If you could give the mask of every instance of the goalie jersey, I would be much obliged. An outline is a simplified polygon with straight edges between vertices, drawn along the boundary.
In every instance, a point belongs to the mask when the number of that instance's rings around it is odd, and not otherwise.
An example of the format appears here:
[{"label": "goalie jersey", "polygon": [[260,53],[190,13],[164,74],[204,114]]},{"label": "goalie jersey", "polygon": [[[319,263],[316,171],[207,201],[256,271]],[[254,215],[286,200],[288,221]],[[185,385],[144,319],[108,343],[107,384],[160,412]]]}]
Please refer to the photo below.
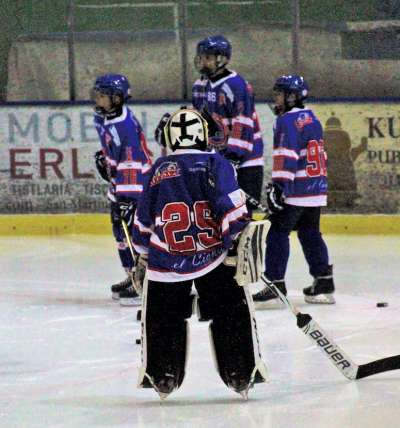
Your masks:
[{"label": "goalie jersey", "polygon": [[180,149],[167,156],[159,158],[152,167],[142,197],[139,202],[135,215],[133,231],[133,242],[136,250],[140,253],[148,253],[148,279],[161,282],[177,282],[189,280],[203,275],[217,267],[223,261],[237,236],[247,224],[249,220],[244,196],[237,184],[234,169],[230,163],[217,153],[191,149]]},{"label": "goalie jersey", "polygon": [[192,104],[200,113],[205,106],[216,120],[223,123],[227,130],[228,136],[226,147],[221,150],[221,153],[229,159],[238,160],[240,164],[239,168],[244,167],[264,165],[263,154],[263,142],[258,117],[255,110],[253,90],[250,84],[234,71],[226,70],[226,73],[221,76],[215,82],[205,78],[198,79],[194,84],[192,91]]},{"label": "goalie jersey", "polygon": [[274,183],[280,183],[285,197],[285,203],[290,205],[307,206],[325,206],[327,202],[327,172],[326,163],[327,157],[324,146],[322,126],[312,111],[307,108],[294,108],[277,118],[274,128],[273,161],[272,179]]},{"label": "goalie jersey", "polygon": [[114,119],[107,119],[99,115],[95,114],[94,118],[95,126],[101,142],[102,149],[106,159],[110,180],[110,187],[108,193],[109,200],[115,201],[117,197],[123,197],[129,199],[138,199],[143,189],[144,175],[151,169],[151,159],[148,151],[144,134],[138,121],[129,108],[123,106],[122,114]]}]

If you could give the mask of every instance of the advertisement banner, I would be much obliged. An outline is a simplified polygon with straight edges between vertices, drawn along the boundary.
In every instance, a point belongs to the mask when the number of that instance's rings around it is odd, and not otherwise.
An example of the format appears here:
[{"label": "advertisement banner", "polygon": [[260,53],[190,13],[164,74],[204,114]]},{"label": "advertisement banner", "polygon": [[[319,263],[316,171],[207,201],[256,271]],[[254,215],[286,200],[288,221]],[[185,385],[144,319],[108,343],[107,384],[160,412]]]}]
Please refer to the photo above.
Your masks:
[{"label": "advertisement banner", "polygon": [[389,214],[400,213],[400,126],[399,103],[321,103],[310,105],[320,120],[324,129],[325,146],[328,156],[328,179],[329,183],[328,206],[330,212],[384,213]]},{"label": "advertisement banner", "polygon": [[[107,212],[109,205],[106,196],[108,185],[96,172],[93,154],[101,148],[93,122],[93,111],[90,105],[83,106],[0,106],[0,214],[67,213]],[[161,154],[161,148],[154,140],[154,130],[163,114],[177,110],[181,104],[143,104],[129,106],[141,123],[150,149],[155,154],[154,159]],[[270,142],[272,137],[272,127],[273,115],[267,104],[260,106],[260,115],[265,136]],[[271,165],[271,150],[266,158]]]},{"label": "advertisement banner", "polygon": [[[95,169],[93,155],[101,147],[93,123],[92,106],[41,106],[0,106],[0,214],[108,212],[108,202],[106,196],[108,184],[101,179]],[[350,213],[384,213],[391,214],[400,212],[400,127],[399,106],[395,103],[315,103],[309,105],[320,119],[324,130],[325,145],[328,156],[329,200],[328,211]],[[179,108],[179,104],[137,104],[130,107],[142,125],[150,148],[158,158],[162,150],[154,140],[154,130],[161,116],[167,111],[172,112]],[[258,103],[257,107],[265,144],[265,181],[269,181],[271,176],[272,128],[274,117],[268,103]]]}]

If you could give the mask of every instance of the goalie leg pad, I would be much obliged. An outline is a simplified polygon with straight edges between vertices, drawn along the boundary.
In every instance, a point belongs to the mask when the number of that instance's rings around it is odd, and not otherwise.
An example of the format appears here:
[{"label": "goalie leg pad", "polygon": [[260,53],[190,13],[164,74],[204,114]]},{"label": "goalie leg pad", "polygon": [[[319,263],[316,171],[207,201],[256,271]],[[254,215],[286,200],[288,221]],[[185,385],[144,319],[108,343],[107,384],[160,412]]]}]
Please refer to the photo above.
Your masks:
[{"label": "goalie leg pad", "polygon": [[257,329],[252,299],[247,287],[239,287],[233,277],[235,270],[222,264],[205,276],[195,280],[195,284],[199,294],[199,302],[202,318],[206,317],[211,320],[210,327],[210,339],[217,370],[225,384],[237,392],[246,391],[255,383],[265,382],[267,377],[267,370],[261,359]]},{"label": "goalie leg pad", "polygon": [[235,307],[231,308],[231,312],[214,318],[210,326],[210,339],[217,370],[224,383],[238,393],[247,392],[256,383],[266,382],[268,376],[266,367],[261,358],[256,323],[254,316],[249,310],[248,305],[238,303]]},{"label": "goalie leg pad", "polygon": [[139,372],[138,386],[144,388],[152,387],[159,393],[162,398],[181,386],[184,379],[189,340],[188,339],[189,328],[186,318],[191,317],[193,298],[190,294],[191,282],[181,283],[177,285],[173,283],[163,283],[148,281],[143,290],[142,337],[142,366]]}]

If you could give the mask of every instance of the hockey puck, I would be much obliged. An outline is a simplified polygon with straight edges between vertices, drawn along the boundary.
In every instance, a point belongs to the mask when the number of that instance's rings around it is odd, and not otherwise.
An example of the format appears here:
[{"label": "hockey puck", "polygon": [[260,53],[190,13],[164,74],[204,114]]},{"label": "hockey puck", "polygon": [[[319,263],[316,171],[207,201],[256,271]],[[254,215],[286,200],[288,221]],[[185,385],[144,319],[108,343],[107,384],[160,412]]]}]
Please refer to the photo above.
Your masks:
[{"label": "hockey puck", "polygon": [[136,338],[136,343],[137,345],[141,344],[141,340],[139,337],[137,340]]},{"label": "hockey puck", "polygon": [[136,317],[137,321],[141,321],[141,316],[142,312],[140,308],[137,312],[137,313]]},{"label": "hockey puck", "polygon": [[387,307],[388,305],[388,303],[386,302],[379,302],[375,305],[380,308]]}]

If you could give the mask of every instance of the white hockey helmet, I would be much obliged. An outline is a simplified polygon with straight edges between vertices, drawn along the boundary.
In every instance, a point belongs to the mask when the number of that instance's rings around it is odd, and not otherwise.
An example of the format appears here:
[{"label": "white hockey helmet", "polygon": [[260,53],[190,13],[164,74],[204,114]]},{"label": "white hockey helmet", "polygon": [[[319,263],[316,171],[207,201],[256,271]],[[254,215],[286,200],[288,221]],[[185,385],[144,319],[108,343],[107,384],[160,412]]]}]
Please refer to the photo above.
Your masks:
[{"label": "white hockey helmet", "polygon": [[172,114],[164,128],[164,133],[166,144],[172,151],[179,149],[197,149],[205,151],[207,149],[208,139],[208,127],[206,121],[199,112],[193,109],[182,107],[181,109]]}]

